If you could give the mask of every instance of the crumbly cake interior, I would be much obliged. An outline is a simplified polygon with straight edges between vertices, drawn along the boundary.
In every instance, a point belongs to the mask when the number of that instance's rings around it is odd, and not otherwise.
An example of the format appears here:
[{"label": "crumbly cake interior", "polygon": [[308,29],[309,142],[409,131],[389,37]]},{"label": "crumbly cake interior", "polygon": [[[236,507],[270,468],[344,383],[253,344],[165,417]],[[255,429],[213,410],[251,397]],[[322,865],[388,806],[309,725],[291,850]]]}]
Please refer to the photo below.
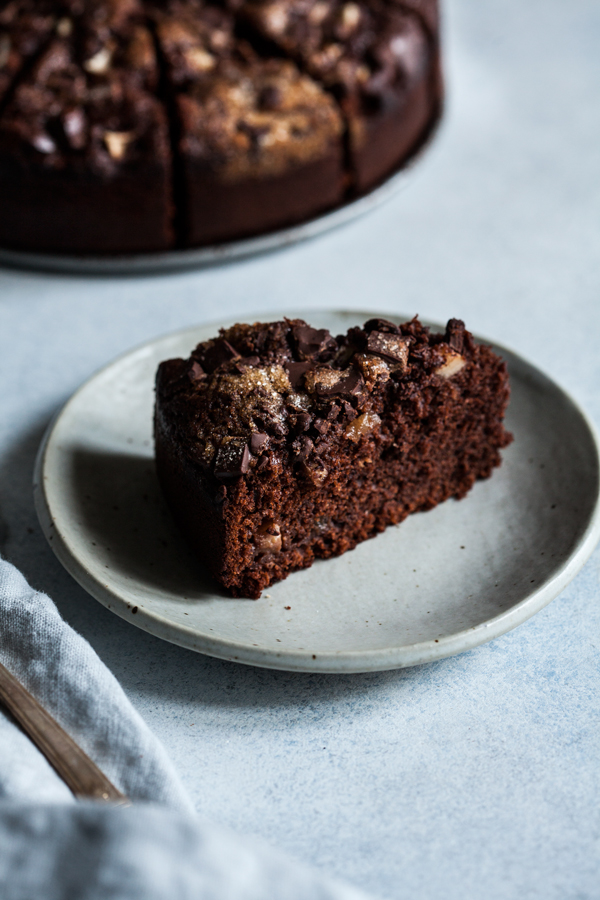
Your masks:
[{"label": "crumbly cake interior", "polygon": [[433,334],[416,319],[399,326],[377,318],[336,337],[296,320],[234,326],[196,348],[189,358],[162,362],[157,375],[155,430],[157,472],[170,507],[190,544],[220,582],[235,596],[259,597],[263,588],[318,559],[340,554],[418,510],[427,510],[450,497],[463,498],[477,478],[486,478],[500,462],[500,450],[512,440],[502,425],[510,391],[505,363],[486,346],[475,342],[460,320],[450,320],[444,334]]}]

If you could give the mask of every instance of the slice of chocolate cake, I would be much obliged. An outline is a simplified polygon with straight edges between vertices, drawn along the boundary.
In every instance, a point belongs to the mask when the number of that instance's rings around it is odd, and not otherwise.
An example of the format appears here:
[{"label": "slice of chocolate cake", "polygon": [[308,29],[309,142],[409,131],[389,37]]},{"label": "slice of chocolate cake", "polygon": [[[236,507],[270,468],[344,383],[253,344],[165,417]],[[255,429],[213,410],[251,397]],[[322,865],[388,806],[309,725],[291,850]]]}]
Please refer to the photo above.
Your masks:
[{"label": "slice of chocolate cake", "polygon": [[0,224],[0,246],[56,252],[127,253],[168,249],[173,240],[171,225],[170,152],[167,120],[163,106],[150,91],[158,81],[153,41],[143,22],[142,8],[132,0],[125,3],[85,3],[85,15],[62,19],[59,32],[38,58],[29,74],[20,81],[0,121],[0,190],[3,214]]},{"label": "slice of chocolate cake", "polygon": [[357,192],[364,192],[380,181],[410,156],[421,144],[437,119],[441,102],[441,86],[438,82],[438,46],[419,15],[390,0],[257,0],[251,0],[240,10],[257,31],[300,62],[313,77],[322,82],[339,102],[347,123],[349,159]]},{"label": "slice of chocolate cake", "polygon": [[315,330],[301,320],[286,320],[268,324],[236,325],[197,347],[189,359],[163,361],[157,373],[155,425],[156,466],[162,488],[178,524],[197,556],[234,596],[257,597],[270,584],[321,558],[340,554],[418,510],[427,510],[450,497],[463,498],[477,478],[486,478],[500,462],[499,450],[512,440],[502,423],[510,392],[505,364],[489,347],[475,342],[460,320],[450,320],[444,334],[433,334],[416,319],[400,326],[378,318],[335,338],[325,330]]},{"label": "slice of chocolate cake", "polygon": [[261,60],[247,43],[235,38],[233,17],[219,8],[198,4],[175,2],[156,13],[158,42],[167,64],[167,76],[175,96],[179,136],[179,164],[182,168],[185,242],[191,246],[246,236],[293,224],[342,202],[345,183],[343,168],[342,120],[334,101],[309,77],[301,74],[292,62],[277,59]]}]

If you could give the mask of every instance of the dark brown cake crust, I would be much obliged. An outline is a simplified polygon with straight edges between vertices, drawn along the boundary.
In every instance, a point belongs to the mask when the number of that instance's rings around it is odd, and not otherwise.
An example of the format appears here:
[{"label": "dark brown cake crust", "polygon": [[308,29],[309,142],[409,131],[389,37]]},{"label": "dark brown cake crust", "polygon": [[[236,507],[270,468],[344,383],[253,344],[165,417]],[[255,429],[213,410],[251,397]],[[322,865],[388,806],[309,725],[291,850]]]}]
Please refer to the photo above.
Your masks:
[{"label": "dark brown cake crust", "polygon": [[436,0],[194,0],[9,0],[0,6],[0,246],[18,250],[81,254],[131,254],[218,243],[293,225],[336,207],[371,188],[409,160],[431,132],[440,115],[442,97]]},{"label": "dark brown cake crust", "polygon": [[176,359],[162,363],[157,373],[155,426],[156,466],[162,488],[175,518],[197,556],[235,596],[259,597],[263,588],[318,559],[340,554],[418,510],[427,510],[450,497],[463,498],[477,478],[486,478],[500,462],[499,450],[512,440],[501,424],[510,393],[505,363],[486,346],[475,343],[460,321],[450,319],[445,334],[432,334],[415,319],[400,326],[377,318],[336,338],[297,319],[266,324],[238,325],[199,345],[188,360]]}]

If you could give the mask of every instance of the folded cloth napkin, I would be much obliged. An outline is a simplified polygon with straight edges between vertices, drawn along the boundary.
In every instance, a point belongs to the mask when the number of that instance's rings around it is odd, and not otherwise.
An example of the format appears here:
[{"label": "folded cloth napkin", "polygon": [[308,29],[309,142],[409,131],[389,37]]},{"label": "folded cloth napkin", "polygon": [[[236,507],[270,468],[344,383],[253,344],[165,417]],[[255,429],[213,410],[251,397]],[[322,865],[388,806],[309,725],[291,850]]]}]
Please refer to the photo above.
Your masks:
[{"label": "folded cloth napkin", "polygon": [[0,558],[0,660],[62,725],[114,783],[135,802],[131,808],[76,801],[48,763],[11,718],[0,709],[0,897],[5,900],[140,900],[346,900],[366,900],[363,894],[297,864],[258,841],[241,837],[215,824],[198,820],[165,750],[133,708],[117,682],[87,642],[63,621],[49,596],[33,590],[16,568]]}]

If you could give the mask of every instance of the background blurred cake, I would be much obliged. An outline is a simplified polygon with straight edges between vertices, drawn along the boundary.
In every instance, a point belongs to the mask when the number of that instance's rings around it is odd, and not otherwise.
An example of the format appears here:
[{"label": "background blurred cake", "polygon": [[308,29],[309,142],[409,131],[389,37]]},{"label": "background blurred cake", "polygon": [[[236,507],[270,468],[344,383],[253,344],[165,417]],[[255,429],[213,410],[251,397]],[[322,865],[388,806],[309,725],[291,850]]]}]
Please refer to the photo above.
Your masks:
[{"label": "background blurred cake", "polygon": [[371,189],[410,159],[427,138],[439,116],[442,96],[439,56],[437,0],[223,0],[221,4],[190,0],[9,0],[0,11],[0,247],[32,251],[103,254],[150,252],[231,240],[299,223]]}]

